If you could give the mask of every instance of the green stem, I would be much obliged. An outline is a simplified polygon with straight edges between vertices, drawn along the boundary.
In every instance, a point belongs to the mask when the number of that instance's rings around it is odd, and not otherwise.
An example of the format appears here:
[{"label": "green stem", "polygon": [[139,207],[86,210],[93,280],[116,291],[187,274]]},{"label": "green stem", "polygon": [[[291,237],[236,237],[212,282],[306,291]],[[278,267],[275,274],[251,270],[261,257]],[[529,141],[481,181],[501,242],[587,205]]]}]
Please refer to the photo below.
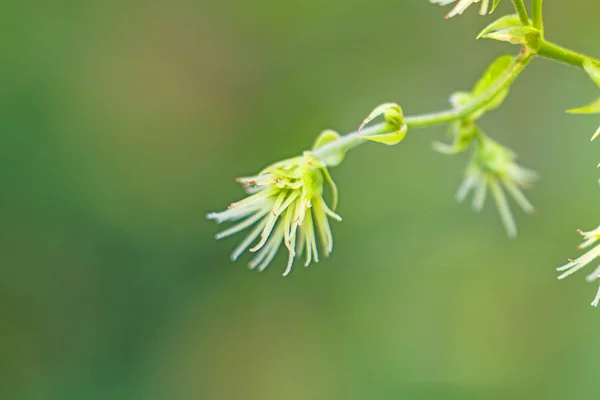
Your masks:
[{"label": "green stem", "polygon": [[[509,88],[531,60],[534,55],[530,50],[523,49],[511,67],[507,72],[485,91],[466,104],[456,109],[413,116],[409,116],[405,117],[404,122],[409,129],[416,128],[421,128],[444,124],[468,117],[479,110],[497,97],[500,92]],[[368,141],[364,136],[385,133],[389,131],[389,125],[386,123],[381,123],[366,128],[360,132],[353,132],[340,137],[339,139],[329,143],[313,152],[318,158],[326,158],[330,155],[342,151],[346,151]]]},{"label": "green stem", "polygon": [[518,14],[520,19],[523,26],[529,26],[530,22],[526,8],[523,2],[523,0],[513,0],[513,3],[514,7]]},{"label": "green stem", "polygon": [[532,6],[533,22],[533,26],[537,29],[543,32],[543,14],[542,10],[543,6],[543,0],[533,0]]},{"label": "green stem", "polygon": [[553,43],[542,40],[539,45],[537,52],[538,55],[551,59],[562,62],[579,67],[582,67],[586,61],[590,61],[600,66],[600,60],[574,51],[563,47]]}]

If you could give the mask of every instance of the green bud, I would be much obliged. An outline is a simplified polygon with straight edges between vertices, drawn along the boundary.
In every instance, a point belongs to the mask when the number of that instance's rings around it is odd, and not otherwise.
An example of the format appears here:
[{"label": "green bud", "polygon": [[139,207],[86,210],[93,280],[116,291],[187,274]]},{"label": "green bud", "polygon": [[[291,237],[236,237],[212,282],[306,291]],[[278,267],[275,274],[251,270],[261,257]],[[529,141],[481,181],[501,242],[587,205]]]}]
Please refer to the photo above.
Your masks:
[{"label": "green bud", "polygon": [[374,109],[362,123],[357,131],[360,133],[364,127],[376,118],[382,115],[386,123],[381,132],[371,133],[366,133],[360,136],[368,140],[389,145],[394,145],[403,140],[406,135],[408,128],[404,122],[404,118],[402,108],[398,105],[394,103],[384,103]]},{"label": "green bud", "polygon": [[[321,148],[330,143],[339,140],[340,136],[336,131],[330,130],[324,130],[319,136],[315,142],[312,149],[314,151]],[[347,149],[340,149],[340,150],[328,155],[327,157],[322,160],[324,164],[330,167],[334,167],[340,165],[343,161],[345,157]]]}]

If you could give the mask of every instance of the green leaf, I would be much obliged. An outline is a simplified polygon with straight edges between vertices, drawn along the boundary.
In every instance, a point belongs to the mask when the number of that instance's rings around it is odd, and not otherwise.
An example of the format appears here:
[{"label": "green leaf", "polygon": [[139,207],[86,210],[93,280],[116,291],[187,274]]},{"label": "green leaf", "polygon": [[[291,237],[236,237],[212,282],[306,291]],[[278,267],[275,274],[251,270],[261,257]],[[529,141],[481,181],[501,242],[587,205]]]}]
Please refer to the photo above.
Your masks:
[{"label": "green leaf", "polygon": [[383,116],[386,123],[382,130],[393,132],[375,133],[368,133],[361,136],[369,140],[389,145],[394,145],[403,140],[406,135],[408,128],[404,122],[404,118],[402,108],[398,105],[394,103],[384,103],[373,110],[362,123],[358,130],[359,134],[365,126],[379,116]]},{"label": "green leaf", "polygon": [[404,139],[406,135],[408,128],[405,124],[399,129],[390,133],[381,134],[373,135],[368,135],[362,136],[366,139],[376,142],[388,145],[394,145],[398,143]]},{"label": "green leaf", "polygon": [[[477,39],[479,39],[485,35],[492,32],[514,27],[518,27],[522,26],[520,19],[518,15],[514,14],[515,15],[508,15],[504,16],[493,22],[487,26],[478,34]],[[498,5],[495,3],[494,8]]]},{"label": "green leaf", "polygon": [[519,44],[533,50],[537,50],[539,46],[542,36],[540,31],[532,27],[518,26],[490,32],[480,36],[484,38],[508,42],[514,44]]},{"label": "green leaf", "polygon": [[567,111],[568,113],[575,114],[600,114],[600,98],[594,102],[588,105],[581,107],[568,110]]},{"label": "green leaf", "polygon": [[600,88],[600,65],[594,64],[594,63],[590,61],[586,61],[583,65],[583,66],[590,77]]},{"label": "green leaf", "polygon": [[[473,88],[472,95],[473,97],[480,95],[486,91],[511,68],[515,61],[515,57],[510,55],[503,55],[496,59],[488,68],[480,79]],[[475,120],[483,114],[500,106],[508,94],[509,88],[508,88],[499,92],[486,106],[481,108],[473,117]]]}]

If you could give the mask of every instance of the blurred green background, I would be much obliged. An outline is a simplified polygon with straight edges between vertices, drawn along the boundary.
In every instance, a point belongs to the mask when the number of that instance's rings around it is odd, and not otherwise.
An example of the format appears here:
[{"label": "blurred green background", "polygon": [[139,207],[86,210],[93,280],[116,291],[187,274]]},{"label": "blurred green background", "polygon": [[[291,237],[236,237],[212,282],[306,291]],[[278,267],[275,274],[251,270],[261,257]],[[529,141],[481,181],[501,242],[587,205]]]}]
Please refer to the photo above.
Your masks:
[{"label": "blurred green background", "polygon": [[[387,101],[399,102],[408,114],[445,109],[450,92],[469,88],[497,55],[518,50],[502,43],[473,40],[478,31],[500,14],[512,12],[508,1],[503,1],[494,17],[479,17],[472,8],[461,18],[444,21],[446,11],[423,0],[328,0],[280,1],[275,0],[46,2],[28,0],[3,4],[0,73],[0,180],[0,399],[225,399],[597,399],[600,311],[589,306],[597,287],[584,281],[585,272],[558,283],[554,269],[578,253],[576,228],[593,229],[598,223],[598,143],[588,143],[599,119],[566,115],[563,110],[593,101],[598,91],[582,71],[545,60],[536,60],[517,82],[504,106],[481,121],[488,134],[519,152],[521,164],[539,171],[543,179],[527,194],[539,210],[530,217],[514,209],[520,230],[519,240],[507,240],[492,202],[478,215],[453,200],[469,156],[445,157],[430,150],[432,140],[446,140],[444,128],[412,131],[400,146],[365,145],[352,151],[343,166],[330,170],[340,189],[342,223],[333,225],[337,247],[331,258],[282,278],[286,255],[281,254],[262,275],[246,270],[247,257],[233,264],[228,255],[240,238],[213,241],[219,227],[204,217],[244,195],[232,178],[256,172],[268,163],[306,150],[324,127],[351,132],[374,106]],[[546,1],[546,24],[551,40],[599,56],[598,1]]]}]

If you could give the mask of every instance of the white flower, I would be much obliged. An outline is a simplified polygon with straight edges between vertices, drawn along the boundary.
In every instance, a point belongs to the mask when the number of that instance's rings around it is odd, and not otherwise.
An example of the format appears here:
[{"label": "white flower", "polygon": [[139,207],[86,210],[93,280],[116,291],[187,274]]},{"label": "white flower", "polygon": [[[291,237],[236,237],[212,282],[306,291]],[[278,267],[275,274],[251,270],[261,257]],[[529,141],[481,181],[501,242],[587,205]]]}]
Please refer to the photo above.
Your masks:
[{"label": "white flower", "polygon": [[477,211],[481,210],[485,202],[488,188],[489,188],[495,201],[503,223],[509,237],[513,238],[517,236],[517,228],[502,186],[525,212],[532,213],[535,209],[522,192],[520,188],[528,188],[538,178],[537,173],[522,167],[514,162],[516,157],[513,152],[494,141],[484,136],[479,136],[472,159],[466,171],[466,175],[456,195],[457,201],[462,202],[470,191],[474,190],[473,209]]},{"label": "white flower", "polygon": [[325,256],[329,255],[333,248],[333,238],[327,217],[341,221],[341,217],[329,208],[322,197],[324,180],[328,182],[333,194],[333,208],[337,202],[337,190],[324,164],[310,152],[305,152],[304,155],[273,164],[255,176],[237,179],[245,188],[250,197],[230,205],[228,210],[218,213],[207,214],[207,218],[221,223],[227,221],[242,221],[216,235],[217,239],[225,238],[248,228],[255,226],[233,252],[231,258],[235,261],[255,240],[259,240],[249,251],[257,253],[250,263],[250,267],[263,271],[273,259],[283,243],[288,249],[289,257],[284,276],[290,273],[296,255],[300,256],[306,251],[306,267],[313,261],[318,262],[316,231],[322,244],[321,249]]},{"label": "white flower", "polygon": [[[447,19],[451,18],[457,15],[461,15],[465,10],[473,4],[480,3],[481,1],[480,14],[484,15],[489,11],[490,0],[430,0],[431,3],[440,5],[445,6],[453,3],[457,3],[454,7],[446,16]],[[494,0],[490,13],[494,11],[500,0]]]},{"label": "white flower", "polygon": [[[600,244],[597,244],[583,255],[575,260],[569,259],[569,263],[557,268],[557,271],[565,271],[557,278],[560,280],[580,270],[596,259],[600,254]],[[585,241],[577,247],[581,249],[587,248],[595,244],[600,238],[600,227],[599,227],[592,231],[586,232],[579,230],[577,231],[584,237]],[[600,265],[594,272],[586,277],[587,282],[591,282],[600,278]],[[591,304],[592,306],[597,307],[600,301],[600,288],[599,288],[595,298]]]}]

